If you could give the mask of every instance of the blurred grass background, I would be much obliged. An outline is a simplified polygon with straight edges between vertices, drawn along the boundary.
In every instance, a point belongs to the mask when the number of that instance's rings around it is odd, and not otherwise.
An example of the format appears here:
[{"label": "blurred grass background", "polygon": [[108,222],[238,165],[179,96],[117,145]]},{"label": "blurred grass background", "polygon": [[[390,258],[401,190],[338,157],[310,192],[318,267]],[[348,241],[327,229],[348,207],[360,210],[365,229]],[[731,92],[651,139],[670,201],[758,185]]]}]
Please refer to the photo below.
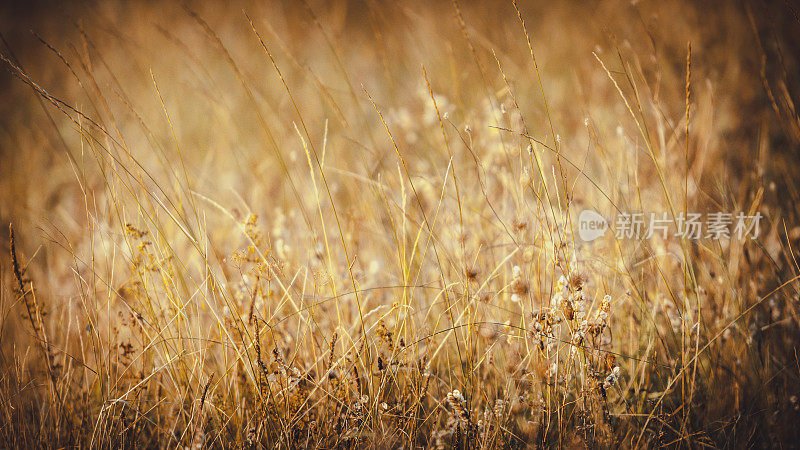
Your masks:
[{"label": "blurred grass background", "polygon": [[[17,239],[3,241],[1,438],[8,445],[376,447],[616,446],[789,446],[798,436],[798,226],[797,156],[800,128],[797,112],[798,15],[791,2],[420,2],[267,2],[65,2],[4,3],[0,8],[4,69],[0,79],[0,222],[12,224]],[[576,215],[587,207],[609,216],[619,211],[761,212],[765,217],[757,240],[602,239],[587,244],[572,236]],[[601,321],[604,295],[611,297],[608,321]]]}]

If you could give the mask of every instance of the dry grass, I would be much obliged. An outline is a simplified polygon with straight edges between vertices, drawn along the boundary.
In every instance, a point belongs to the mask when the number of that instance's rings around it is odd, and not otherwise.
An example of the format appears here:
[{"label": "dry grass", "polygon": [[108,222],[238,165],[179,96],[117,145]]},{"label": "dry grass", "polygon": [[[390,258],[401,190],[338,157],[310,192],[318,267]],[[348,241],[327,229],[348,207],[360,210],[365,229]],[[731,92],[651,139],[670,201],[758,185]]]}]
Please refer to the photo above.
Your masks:
[{"label": "dry grass", "polygon": [[[2,5],[3,100],[0,104],[0,221],[10,225],[11,239],[0,245],[0,442],[6,447],[436,447],[736,447],[797,445],[800,385],[798,287],[800,121],[796,111],[800,24],[790,3],[568,2],[547,5],[403,1],[394,2],[263,2],[232,5],[137,3],[43,4],[37,11]],[[576,218],[587,207],[610,216],[620,212],[760,212],[764,217],[758,239],[616,239],[613,233],[588,243],[578,238]]]}]

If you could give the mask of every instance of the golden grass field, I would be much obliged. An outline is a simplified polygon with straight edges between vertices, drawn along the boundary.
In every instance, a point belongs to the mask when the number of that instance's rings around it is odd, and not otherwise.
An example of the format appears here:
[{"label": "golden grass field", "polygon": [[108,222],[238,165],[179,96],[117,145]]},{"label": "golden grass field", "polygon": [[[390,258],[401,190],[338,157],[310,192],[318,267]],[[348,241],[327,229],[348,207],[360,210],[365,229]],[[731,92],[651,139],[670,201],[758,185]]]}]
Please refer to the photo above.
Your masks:
[{"label": "golden grass field", "polygon": [[[0,446],[9,448],[120,447],[213,448],[564,448],[665,447],[797,448],[800,437],[800,264],[799,119],[800,21],[793,2],[588,1],[291,1],[279,2],[14,2],[1,5],[0,221],[5,229],[0,247]],[[683,217],[687,212],[762,215],[758,234],[691,238],[673,233],[620,237],[614,217],[627,212]],[[601,214],[614,228],[594,241],[580,238],[580,213],[588,208]]]}]

